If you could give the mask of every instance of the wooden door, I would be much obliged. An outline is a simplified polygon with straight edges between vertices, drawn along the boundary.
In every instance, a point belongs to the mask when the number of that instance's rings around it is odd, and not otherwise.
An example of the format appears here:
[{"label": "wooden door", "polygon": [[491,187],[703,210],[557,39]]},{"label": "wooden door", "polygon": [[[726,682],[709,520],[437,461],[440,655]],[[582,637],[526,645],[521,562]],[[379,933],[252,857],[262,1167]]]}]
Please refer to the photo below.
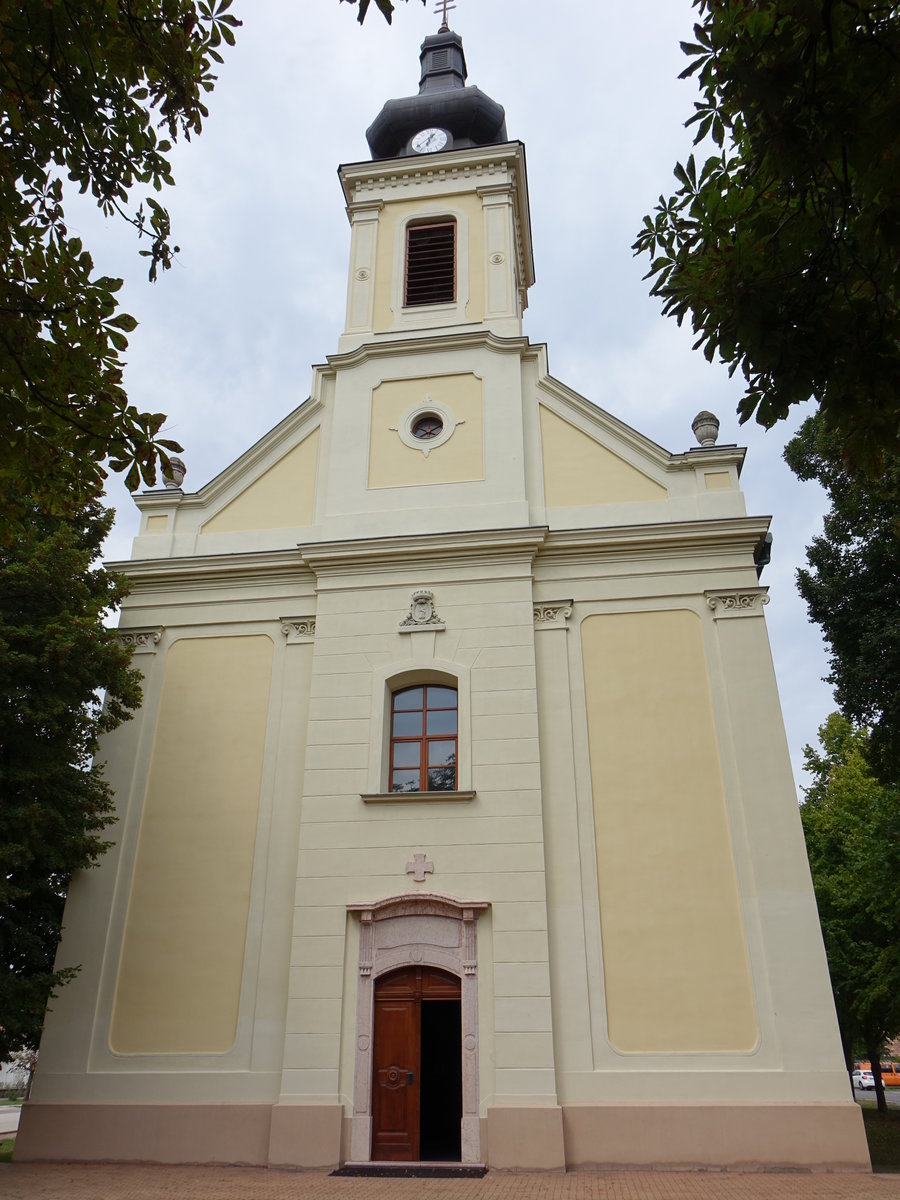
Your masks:
[{"label": "wooden door", "polygon": [[408,967],[378,978],[375,985],[374,1009],[372,1111],[373,1116],[372,1159],[376,1161],[418,1161],[420,1154],[421,1054],[421,999],[459,998],[460,980],[441,971],[420,967]]},{"label": "wooden door", "polygon": [[376,981],[375,993],[372,1106],[373,1116],[372,1159],[380,1161],[417,1161],[419,1153],[419,1118],[420,1026],[418,1001],[416,997],[416,967],[395,972]]}]

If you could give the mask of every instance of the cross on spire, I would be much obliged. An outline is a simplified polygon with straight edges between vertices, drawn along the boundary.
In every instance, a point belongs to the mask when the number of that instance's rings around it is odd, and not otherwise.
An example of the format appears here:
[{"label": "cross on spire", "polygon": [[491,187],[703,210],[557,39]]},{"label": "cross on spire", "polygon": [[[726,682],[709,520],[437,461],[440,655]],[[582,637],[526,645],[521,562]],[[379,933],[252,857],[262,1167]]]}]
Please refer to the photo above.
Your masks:
[{"label": "cross on spire", "polygon": [[449,27],[447,15],[449,10],[455,8],[456,4],[451,0],[438,0],[433,13],[442,15],[442,23],[439,29],[438,33],[449,32]]}]

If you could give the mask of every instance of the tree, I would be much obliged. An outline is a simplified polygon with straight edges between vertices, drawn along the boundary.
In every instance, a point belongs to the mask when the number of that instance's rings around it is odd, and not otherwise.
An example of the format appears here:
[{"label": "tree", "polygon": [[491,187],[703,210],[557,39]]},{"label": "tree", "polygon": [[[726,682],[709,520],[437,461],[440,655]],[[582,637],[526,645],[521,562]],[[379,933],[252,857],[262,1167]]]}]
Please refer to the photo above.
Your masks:
[{"label": "tree", "polygon": [[900,53],[900,7],[888,0],[693,0],[702,19],[694,26],[695,42],[680,44],[691,60],[681,77],[697,74],[702,96],[687,124],[696,126],[695,145],[706,143],[714,152],[700,166],[692,155],[674,168],[680,188],[647,216],[633,249],[651,255],[652,294],[663,299],[662,312],[682,322],[687,315],[709,362],[716,357],[743,375],[747,387],[738,408],[742,423],[752,417],[768,428],[787,416],[792,406],[813,397],[819,402],[827,429],[841,435],[845,455],[860,469],[879,471],[883,452],[900,454]]},{"label": "tree", "polygon": [[869,734],[838,713],[833,713],[819,730],[822,753],[808,746],[804,750],[805,764],[814,782],[806,791],[801,814],[846,1060],[850,1071],[853,1042],[861,1041],[872,1064],[879,1110],[886,1111],[880,1068],[881,1051],[885,1040],[900,1031],[900,952],[896,936],[900,914],[900,789],[883,786],[873,774],[868,760]]},{"label": "tree", "polygon": [[[375,0],[376,7],[381,12],[388,24],[392,23],[392,15],[395,7],[391,0]],[[358,0],[359,6],[357,19],[360,24],[364,22],[369,6],[371,0]],[[341,0],[352,4],[356,4],[357,0]],[[422,0],[423,6],[426,0]]]},{"label": "tree", "polygon": [[816,480],[825,488],[831,503],[822,534],[807,547],[808,569],[798,570],[798,585],[812,620],[821,625],[830,647],[830,676],[841,710],[854,721],[872,727],[871,759],[882,780],[900,784],[900,526],[897,518],[900,495],[900,457],[885,454],[880,478],[860,477],[849,470],[843,456],[842,436],[828,429],[821,413],[807,419],[785,449],[785,460],[802,480]]},{"label": "tree", "polygon": [[130,652],[103,623],[103,616],[121,601],[127,590],[121,577],[92,566],[115,515],[95,501],[72,516],[49,515],[34,505],[6,544],[0,546],[0,1062],[14,1049],[37,1046],[48,996],[75,973],[71,967],[54,973],[53,964],[67,885],[74,870],[93,864],[106,847],[102,832],[112,816],[112,793],[93,760],[100,736],[128,718],[140,700],[139,674],[129,666]]},{"label": "tree", "polygon": [[116,308],[121,281],[95,274],[92,257],[79,238],[69,236],[64,209],[64,180],[94,199],[103,212],[128,220],[147,241],[140,253],[148,259],[150,280],[169,267],[178,247],[171,243],[169,214],[153,196],[147,196],[133,214],[126,209],[137,185],[157,191],[173,183],[168,155],[176,138],[198,133],[207,111],[202,97],[214,88],[213,64],[222,61],[218,46],[233,43],[236,19],[227,12],[232,0],[17,0],[0,0],[0,415],[0,474],[6,522],[27,517],[26,496],[40,503],[46,511],[75,512],[100,493],[108,470],[125,471],[129,488],[156,482],[156,463],[178,444],[158,437],[165,415],[140,412],[128,403],[122,383],[122,356],[136,321]]}]

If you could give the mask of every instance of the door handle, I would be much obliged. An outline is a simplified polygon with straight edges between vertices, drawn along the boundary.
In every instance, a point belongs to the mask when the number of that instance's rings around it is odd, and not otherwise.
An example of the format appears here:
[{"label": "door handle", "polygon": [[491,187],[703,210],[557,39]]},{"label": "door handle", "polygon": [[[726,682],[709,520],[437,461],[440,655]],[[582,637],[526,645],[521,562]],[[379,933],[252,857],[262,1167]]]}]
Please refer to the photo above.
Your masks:
[{"label": "door handle", "polygon": [[410,1069],[407,1073],[407,1085],[411,1085],[414,1084],[414,1072]]}]

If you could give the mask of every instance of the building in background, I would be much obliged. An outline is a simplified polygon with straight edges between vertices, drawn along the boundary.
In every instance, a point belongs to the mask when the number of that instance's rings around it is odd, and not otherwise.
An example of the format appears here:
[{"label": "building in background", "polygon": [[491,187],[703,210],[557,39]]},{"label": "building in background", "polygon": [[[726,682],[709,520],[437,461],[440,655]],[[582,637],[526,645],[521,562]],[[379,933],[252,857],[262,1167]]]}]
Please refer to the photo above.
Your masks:
[{"label": "building in background", "polygon": [[134,584],[121,623],[145,676],[143,709],[106,740],[107,772],[119,799],[114,849],[72,884],[59,965],[82,964],[49,1015],[32,1099],[23,1112],[16,1157],[238,1162],[324,1168],[348,1163],[438,1161],[523,1170],[641,1164],[869,1169],[865,1137],[844,1069],[775,685],[757,571],[769,521],[746,515],[739,482],[743,451],[717,444],[715,418],[694,421],[700,446],[670,454],[548,375],[545,349],[521,336],[533,270],[524,146],[508,139],[502,107],[467,82],[461,39],[445,27],[423,43],[419,94],[387,103],[368,132],[373,159],[339,171],[352,230],[345,327],[336,353],[314,370],[311,397],[211,483],[190,494],[179,477],[138,499],[143,521],[127,571]]}]

